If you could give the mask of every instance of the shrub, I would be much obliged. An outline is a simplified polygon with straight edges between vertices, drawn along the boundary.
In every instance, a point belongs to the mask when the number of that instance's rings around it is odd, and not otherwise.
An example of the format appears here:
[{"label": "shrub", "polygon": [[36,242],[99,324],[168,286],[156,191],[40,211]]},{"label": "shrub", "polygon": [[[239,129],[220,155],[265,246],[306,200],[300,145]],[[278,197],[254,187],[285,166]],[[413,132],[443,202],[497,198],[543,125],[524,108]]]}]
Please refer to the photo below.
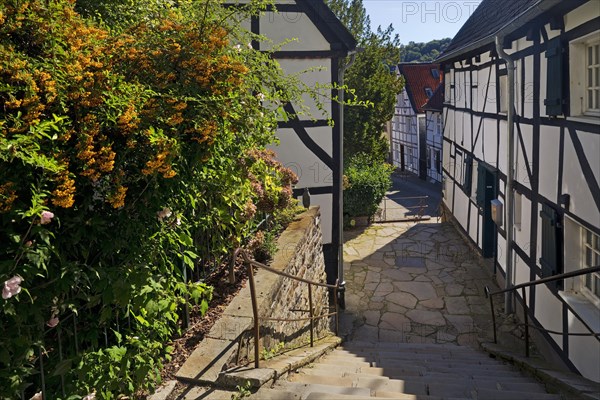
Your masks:
[{"label": "shrub", "polygon": [[237,28],[222,26],[228,11],[220,9],[217,2],[178,2],[180,7],[160,7],[134,24],[113,31],[78,15],[71,0],[2,1],[0,9],[0,264],[0,284],[4,283],[0,312],[0,398],[17,398],[25,387],[26,399],[41,389],[39,367],[43,358],[48,398],[61,398],[63,377],[66,393],[79,398],[95,390],[99,398],[112,398],[154,388],[160,378],[161,363],[171,350],[165,345],[180,329],[178,308],[187,299],[195,300],[204,312],[213,291],[201,282],[189,282],[187,272],[243,243],[256,226],[254,215],[257,208],[274,210],[287,206],[294,177],[265,153],[265,146],[273,142],[278,111],[262,107],[263,99],[282,105],[289,97],[281,88],[293,87],[269,56],[235,43],[247,43],[252,39]]},{"label": "shrub", "polygon": [[360,153],[350,159],[345,169],[345,180],[346,182],[343,194],[344,208],[344,215],[348,217],[365,216],[373,217],[386,192],[391,187],[391,174],[393,170],[392,166],[386,163],[376,161],[368,155]]}]

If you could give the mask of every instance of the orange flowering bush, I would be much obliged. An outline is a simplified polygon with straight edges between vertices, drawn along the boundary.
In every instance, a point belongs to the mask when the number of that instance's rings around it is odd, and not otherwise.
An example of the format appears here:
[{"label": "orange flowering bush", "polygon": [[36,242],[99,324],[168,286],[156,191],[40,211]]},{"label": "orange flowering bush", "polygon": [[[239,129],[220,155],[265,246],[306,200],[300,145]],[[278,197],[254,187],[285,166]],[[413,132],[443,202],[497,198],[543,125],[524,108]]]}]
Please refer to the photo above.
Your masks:
[{"label": "orange flowering bush", "polygon": [[[159,378],[160,365],[169,350],[164,344],[179,330],[178,306],[188,298],[197,300],[204,311],[212,289],[201,283],[187,283],[185,270],[196,269],[206,257],[219,257],[246,240],[256,224],[257,211],[273,211],[288,206],[295,177],[263,149],[274,140],[277,112],[262,107],[262,99],[282,104],[295,94],[280,90],[295,85],[287,81],[269,56],[237,44],[251,40],[238,28],[223,24],[226,14],[216,3],[180,2],[178,7],[159,7],[136,19],[124,19],[117,29],[81,16],[70,0],[0,0],[0,283],[5,282],[0,310],[0,397],[14,397],[29,384],[25,394],[32,396],[41,386],[36,370],[43,356],[49,398],[61,398],[60,382],[64,380],[67,393],[82,396],[95,390],[99,397],[111,398],[153,388]],[[78,334],[68,339],[74,344],[58,356],[59,341],[73,333],[72,325]]]}]

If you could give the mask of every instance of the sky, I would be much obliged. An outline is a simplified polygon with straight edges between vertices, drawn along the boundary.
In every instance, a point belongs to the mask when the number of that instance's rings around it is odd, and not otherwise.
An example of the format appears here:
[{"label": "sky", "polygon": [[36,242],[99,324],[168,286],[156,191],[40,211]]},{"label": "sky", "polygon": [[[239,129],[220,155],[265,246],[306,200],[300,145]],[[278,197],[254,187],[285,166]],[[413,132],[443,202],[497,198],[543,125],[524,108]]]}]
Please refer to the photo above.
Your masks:
[{"label": "sky", "polygon": [[418,42],[426,42],[431,40],[454,36],[482,0],[363,0],[363,4],[366,9],[371,21],[371,27],[374,32],[380,24],[384,29],[391,23],[394,27],[396,33],[398,33],[402,44],[406,44],[411,41]]}]

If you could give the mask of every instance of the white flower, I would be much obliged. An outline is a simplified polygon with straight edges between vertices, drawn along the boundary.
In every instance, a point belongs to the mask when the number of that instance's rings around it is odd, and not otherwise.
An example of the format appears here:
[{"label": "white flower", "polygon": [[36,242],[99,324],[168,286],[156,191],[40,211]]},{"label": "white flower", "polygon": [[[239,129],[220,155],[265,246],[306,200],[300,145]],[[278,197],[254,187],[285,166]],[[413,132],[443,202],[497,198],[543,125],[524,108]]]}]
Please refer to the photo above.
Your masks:
[{"label": "white flower", "polygon": [[265,95],[262,93],[258,93],[256,96],[259,101],[264,101],[265,99]]},{"label": "white flower", "polygon": [[250,42],[249,41],[247,45],[249,49],[253,49],[252,43]]},{"label": "white flower", "polygon": [[2,292],[2,298],[6,300],[19,293],[21,290],[20,284],[24,281],[21,277],[17,275],[4,282],[4,286]]},{"label": "white flower", "polygon": [[240,44],[237,45],[233,47],[239,52],[241,52],[242,48]]},{"label": "white flower", "polygon": [[176,220],[176,225],[179,226],[181,225],[181,219],[178,217]]},{"label": "white flower", "polygon": [[97,393],[93,392],[91,393],[90,393],[84,397],[83,398],[82,400],[95,400],[96,396],[96,394]]},{"label": "white flower", "polygon": [[171,216],[172,215],[172,211],[167,207],[166,207],[161,210],[162,211],[157,212],[157,216],[159,220],[160,221],[161,221],[165,218],[167,218]]},{"label": "white flower", "polygon": [[38,392],[31,397],[30,400],[43,400],[42,392],[40,392],[42,391]]}]

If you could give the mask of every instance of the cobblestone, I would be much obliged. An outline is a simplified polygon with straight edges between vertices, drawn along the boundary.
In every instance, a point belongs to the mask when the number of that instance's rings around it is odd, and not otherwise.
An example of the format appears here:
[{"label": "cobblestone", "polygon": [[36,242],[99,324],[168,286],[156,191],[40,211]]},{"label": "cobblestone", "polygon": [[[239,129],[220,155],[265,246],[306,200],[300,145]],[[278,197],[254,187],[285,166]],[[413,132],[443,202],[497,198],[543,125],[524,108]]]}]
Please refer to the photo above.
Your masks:
[{"label": "cobblestone", "polygon": [[495,281],[464,241],[450,224],[428,221],[419,223],[403,222],[369,226],[363,233],[345,242],[344,248],[346,291],[346,308],[343,324],[346,328],[345,334],[354,339],[363,338],[416,343],[452,343],[464,345],[478,345],[478,338],[490,340],[492,336],[490,311],[482,289],[484,285],[497,289]]}]

